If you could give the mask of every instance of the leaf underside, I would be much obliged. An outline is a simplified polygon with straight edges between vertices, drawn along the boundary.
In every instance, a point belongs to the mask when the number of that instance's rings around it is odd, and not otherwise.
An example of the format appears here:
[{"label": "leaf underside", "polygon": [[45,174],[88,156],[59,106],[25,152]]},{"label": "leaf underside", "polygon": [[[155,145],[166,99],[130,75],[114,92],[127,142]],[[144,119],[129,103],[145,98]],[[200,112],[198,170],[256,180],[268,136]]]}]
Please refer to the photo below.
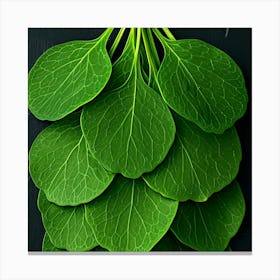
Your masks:
[{"label": "leaf underside", "polygon": [[158,83],[163,97],[167,103],[172,109],[185,118],[196,123],[199,127],[208,132],[221,133],[225,130],[233,125],[236,120],[243,116],[246,110],[248,98],[242,73],[238,66],[227,54],[211,45],[199,40],[193,39],[188,39],[172,41],[162,38],[161,38],[165,51],[165,55],[158,73]]},{"label": "leaf underside", "polygon": [[50,239],[52,243],[55,247],[66,249],[68,251],[87,251],[97,246],[98,244],[94,236],[94,233],[87,220],[85,214],[85,206],[84,204],[77,206],[59,206],[55,204],[48,201],[43,191],[40,191],[38,198],[38,207],[41,213],[42,217],[43,224]]},{"label": "leaf underside", "polygon": [[28,80],[28,101],[30,110],[39,120],[49,120],[54,121],[62,118],[84,104],[88,102],[98,95],[105,86],[108,81],[111,74],[112,68],[111,62],[106,49],[106,43],[111,32],[107,31],[98,38],[90,41],[73,41],[57,45],[47,50],[36,62],[29,73]]},{"label": "leaf underside", "polygon": [[48,127],[42,132],[38,136],[33,143],[29,153],[30,165],[29,167],[31,176],[37,187],[43,190],[50,201],[60,205],[76,205],[90,201],[102,193],[109,185],[113,179],[114,175],[103,168],[92,155],[89,150],[81,130],[79,122],[80,113],[77,112],[72,114]]},{"label": "leaf underside", "polygon": [[245,203],[239,184],[234,182],[221,191],[215,194],[208,199],[208,201],[201,203],[190,201],[180,203],[177,214],[171,226],[172,231],[181,242],[194,249],[200,251],[222,251],[226,249],[230,240],[237,232],[243,220],[245,211]]},{"label": "leaf underside", "polygon": [[86,205],[86,213],[87,219],[95,232],[96,238],[99,244],[110,251],[149,251],[162,237],[167,231],[176,213],[178,205],[177,201],[170,200],[163,197],[149,188],[142,179],[133,180],[127,179],[121,176],[117,176],[107,191],[102,195]]},{"label": "leaf underside", "polygon": [[165,160],[153,171],[144,175],[143,177],[147,184],[154,190],[169,198],[181,201],[185,201],[189,199],[200,202],[206,201],[213,193],[219,191],[230,183],[236,176],[238,172],[241,159],[241,148],[237,132],[234,128],[230,128],[222,134],[210,134],[205,132],[191,122],[186,120],[178,115],[174,114],[176,126],[176,135],[174,143]]},{"label": "leaf underside", "polygon": [[121,173],[123,176],[136,179],[144,173],[153,170],[164,159],[174,140],[175,134],[175,125],[171,113],[162,98],[151,88],[147,86],[138,70],[136,68],[133,61],[127,64],[128,54],[133,54],[134,48],[132,43],[126,47],[121,57],[113,67],[110,83],[118,87],[109,91],[105,91],[89,104],[84,107],[81,119],[81,124],[84,135],[95,158],[108,170],[114,173]]}]

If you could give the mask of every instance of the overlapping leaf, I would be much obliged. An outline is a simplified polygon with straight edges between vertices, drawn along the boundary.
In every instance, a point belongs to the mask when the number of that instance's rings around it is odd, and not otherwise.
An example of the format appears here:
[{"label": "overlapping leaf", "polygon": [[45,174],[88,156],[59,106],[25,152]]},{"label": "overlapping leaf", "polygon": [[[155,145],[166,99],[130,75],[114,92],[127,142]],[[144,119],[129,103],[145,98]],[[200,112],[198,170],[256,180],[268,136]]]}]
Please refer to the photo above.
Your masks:
[{"label": "overlapping leaf", "polygon": [[245,211],[245,202],[238,182],[234,182],[221,191],[210,197],[207,202],[201,203],[190,201],[180,203],[177,214],[171,227],[172,230],[178,239],[189,247],[199,251],[223,251],[227,247],[230,240],[237,232],[242,222]]},{"label": "overlapping leaf", "polygon": [[150,173],[144,174],[143,178],[151,188],[165,196],[176,200],[183,201],[190,199],[196,201],[204,201],[215,192],[220,190],[231,182],[237,175],[241,158],[241,148],[237,132],[234,127],[219,135],[206,133],[194,124],[175,114],[174,114],[176,126],[176,137],[173,145],[163,163]]},{"label": "overlapping leaf", "polygon": [[158,37],[164,46],[165,54],[164,58],[158,73],[158,83],[163,97],[167,103],[172,109],[185,118],[194,122],[204,130],[208,132],[221,133],[228,128],[245,113],[248,99],[243,76],[241,71],[233,59],[222,51],[209,44],[202,41],[194,39],[172,40],[168,40],[157,32]]},{"label": "overlapping leaf", "polygon": [[73,113],[67,117],[47,127],[36,139],[33,143],[29,153],[30,163],[29,169],[31,176],[37,187],[43,190],[49,200],[59,205],[76,205],[90,201],[102,193],[109,185],[113,179],[114,175],[103,168],[94,158],[89,150],[79,125],[79,121],[80,113]]},{"label": "overlapping leaf", "polygon": [[[154,29],[164,48],[165,54],[157,76],[156,69],[159,64],[151,30],[131,29],[124,51],[112,67],[105,47],[113,28],[109,28],[99,38],[89,41],[75,41],[52,47],[39,58],[29,74],[29,108],[36,117],[42,120],[57,120],[72,114],[50,126],[37,137],[30,151],[30,174],[39,189],[38,205],[46,231],[42,251],[151,251],[181,250],[218,251],[225,250],[231,238],[236,234],[244,216],[245,204],[238,182],[231,183],[237,174],[241,157],[241,148],[233,123],[245,113],[247,101],[247,95],[241,71],[233,60],[223,52],[210,45],[199,40],[168,40]],[[80,112],[71,113],[83,104],[80,128]],[[176,126],[167,104],[179,114],[174,114]],[[113,173],[122,173],[114,179]],[[177,239],[169,230],[172,221],[171,228]]]},{"label": "overlapping leaf", "polygon": [[106,44],[112,29],[107,29],[99,38],[89,41],[73,41],[57,45],[47,50],[36,62],[29,73],[28,84],[28,98],[29,108],[36,117],[41,120],[57,120],[62,118],[75,110],[82,105],[88,102],[98,95],[105,86],[108,81],[111,74],[112,68],[111,62],[106,49]]},{"label": "overlapping leaf", "polygon": [[106,192],[91,202],[86,205],[86,219],[92,227],[98,242],[101,246],[111,251],[149,251],[163,236],[166,233],[172,222],[177,210],[178,202],[163,197],[149,188],[142,179],[133,180],[118,176],[113,182]]},{"label": "overlapping leaf", "polygon": [[40,191],[38,198],[38,207],[41,213],[44,226],[49,236],[51,242],[55,247],[60,248],[66,249],[68,251],[86,251],[91,249],[97,246],[98,244],[95,238],[94,233],[92,229],[87,220],[85,213],[85,206],[84,204],[77,206],[59,206],[55,204],[48,201],[43,191]]},{"label": "overlapping leaf", "polygon": [[[168,108],[162,99],[152,88],[148,87],[142,78],[137,51],[134,50],[134,45],[133,40],[130,40],[120,59],[114,66],[110,83],[114,84],[122,82],[120,86],[115,89],[103,93],[92,102],[84,107],[81,119],[81,124],[84,135],[94,156],[105,168],[114,173],[120,173],[129,178],[138,178],[145,172],[151,171],[164,159],[174,140],[175,134],[175,125],[171,114]],[[127,63],[127,57],[132,57],[132,63]],[[124,72],[124,77],[119,74]]]}]

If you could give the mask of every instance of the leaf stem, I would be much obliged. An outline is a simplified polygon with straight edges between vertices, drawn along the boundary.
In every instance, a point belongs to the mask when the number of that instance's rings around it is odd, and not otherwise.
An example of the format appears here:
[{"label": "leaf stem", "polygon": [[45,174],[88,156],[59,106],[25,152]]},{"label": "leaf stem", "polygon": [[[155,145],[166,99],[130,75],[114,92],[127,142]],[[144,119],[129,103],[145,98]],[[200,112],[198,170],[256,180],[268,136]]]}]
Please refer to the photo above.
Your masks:
[{"label": "leaf stem", "polygon": [[120,42],[125,30],[125,28],[121,28],[118,33],[113,43],[109,52],[110,59],[111,58],[112,58],[116,49]]},{"label": "leaf stem", "polygon": [[162,29],[168,38],[168,39],[172,40],[176,40],[176,39],[168,28],[162,28]]},{"label": "leaf stem", "polygon": [[148,84],[150,84],[151,79],[151,75],[154,75],[155,78],[157,72],[157,68],[154,61],[149,42],[145,29],[142,29],[142,36],[146,53],[149,65],[149,80]]},{"label": "leaf stem", "polygon": [[134,56],[134,63],[136,63],[139,55],[140,42],[141,38],[141,28],[137,28],[136,39],[135,51]]},{"label": "leaf stem", "polygon": [[154,33],[161,43],[163,43],[163,39],[166,39],[163,35],[158,29],[159,28],[154,28],[152,29]]},{"label": "leaf stem", "polygon": [[100,37],[107,37],[107,40],[108,38],[111,34],[114,29],[115,28],[107,28],[101,35]]},{"label": "leaf stem", "polygon": [[153,36],[152,32],[150,28],[147,28],[146,30],[147,32],[149,44],[152,54],[153,59],[154,57],[154,62],[156,69],[158,69],[160,65],[160,61],[156,47]]}]

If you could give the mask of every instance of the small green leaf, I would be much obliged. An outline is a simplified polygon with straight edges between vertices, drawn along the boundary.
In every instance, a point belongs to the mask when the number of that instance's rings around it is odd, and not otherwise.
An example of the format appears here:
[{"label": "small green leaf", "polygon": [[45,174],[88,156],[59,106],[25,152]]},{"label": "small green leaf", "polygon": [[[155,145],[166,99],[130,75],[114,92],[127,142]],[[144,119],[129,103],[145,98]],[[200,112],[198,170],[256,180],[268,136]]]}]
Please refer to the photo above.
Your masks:
[{"label": "small green leaf", "polygon": [[86,205],[86,217],[93,229],[99,244],[110,251],[149,251],[162,237],[166,233],[172,222],[177,210],[178,202],[163,197],[149,188],[142,179],[132,180],[119,176],[118,175],[106,192],[91,202]]},{"label": "small green leaf", "polygon": [[184,201],[189,199],[200,202],[207,200],[209,196],[231,183],[236,176],[238,172],[241,159],[241,148],[237,132],[235,128],[231,128],[219,135],[206,133],[194,124],[175,114],[174,115],[176,126],[176,137],[173,145],[164,161],[155,170],[150,173],[144,174],[143,178],[150,187],[164,196],[175,200]]},{"label": "small green leaf", "polygon": [[[133,36],[132,36],[121,57],[114,66],[110,83],[119,85],[115,90],[105,91],[92,102],[84,107],[81,118],[81,124],[84,135],[95,158],[108,170],[114,173],[120,173],[129,178],[138,178],[145,172],[151,171],[164,159],[174,140],[175,134],[175,125],[171,114],[167,106],[160,96],[144,82],[139,64],[138,52],[134,49]],[[131,62],[131,57],[134,53],[134,58]],[[120,79],[122,82],[120,86]]]},{"label": "small green leaf", "polygon": [[29,155],[30,163],[29,167],[31,176],[37,187],[44,191],[49,201],[53,202],[59,205],[76,205],[90,201],[102,193],[109,185],[113,179],[114,175],[105,170],[93,157],[89,150],[80,128],[79,121],[80,113],[74,113],[51,125],[41,132],[32,145]]},{"label": "small green leaf", "polygon": [[152,251],[192,251],[194,250],[189,247],[180,242],[174,235],[170,229],[157,244],[153,247]]},{"label": "small green leaf", "polygon": [[245,202],[238,182],[234,182],[221,191],[215,194],[208,199],[208,201],[201,203],[190,201],[180,203],[177,214],[171,227],[172,231],[181,242],[194,249],[200,251],[223,251],[227,247],[230,240],[237,232],[243,220],[245,212]]},{"label": "small green leaf", "polygon": [[62,118],[75,110],[79,107],[90,101],[100,93],[108,81],[111,74],[112,68],[111,62],[106,49],[106,44],[112,29],[108,28],[99,38],[88,41],[74,41],[61,44],[48,49],[37,61],[30,71],[28,79],[28,101],[30,110],[39,120],[57,120]]},{"label": "small green leaf", "polygon": [[49,252],[55,252],[62,251],[66,251],[66,250],[55,247],[51,241],[49,236],[46,232],[43,240],[42,249],[42,251]]},{"label": "small green leaf", "polygon": [[86,218],[85,213],[85,206],[84,204],[77,206],[66,206],[62,207],[48,201],[43,191],[40,191],[38,198],[38,207],[42,215],[43,224],[49,236],[51,241],[55,247],[66,249],[68,251],[86,251],[91,249],[97,246],[98,244],[94,236],[94,234]]},{"label": "small green leaf", "polygon": [[202,41],[194,39],[172,40],[168,40],[161,35],[157,34],[164,47],[165,55],[158,73],[158,83],[163,97],[169,106],[179,114],[189,120],[194,122],[204,130],[208,132],[221,133],[234,124],[236,120],[243,116],[246,110],[248,98],[242,73],[237,64],[227,54],[211,45]]}]

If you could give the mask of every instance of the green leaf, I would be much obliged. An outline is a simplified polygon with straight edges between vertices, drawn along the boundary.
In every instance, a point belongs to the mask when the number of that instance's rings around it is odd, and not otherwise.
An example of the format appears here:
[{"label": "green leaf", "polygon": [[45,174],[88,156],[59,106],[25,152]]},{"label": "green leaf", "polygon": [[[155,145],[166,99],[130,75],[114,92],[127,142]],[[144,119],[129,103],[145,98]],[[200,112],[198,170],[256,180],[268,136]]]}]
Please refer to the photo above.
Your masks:
[{"label": "green leaf", "polygon": [[29,73],[28,82],[28,101],[30,110],[39,120],[58,120],[90,101],[100,93],[108,81],[111,74],[112,68],[111,62],[106,49],[106,44],[113,28],[108,28],[99,38],[88,41],[73,41],[57,45],[47,50],[36,62]]},{"label": "green leaf", "polygon": [[37,187],[45,191],[48,200],[60,205],[76,205],[90,201],[102,193],[109,185],[113,179],[114,175],[105,170],[94,158],[89,150],[80,128],[79,121],[80,113],[74,113],[51,125],[41,132],[32,145],[29,155],[30,163],[29,167],[31,176]]},{"label": "green leaf", "polygon": [[55,247],[51,241],[49,236],[46,232],[43,240],[42,249],[42,251],[49,252],[66,251],[66,250]]},{"label": "green leaf", "polygon": [[243,220],[245,212],[245,202],[238,182],[234,182],[221,191],[211,196],[207,202],[200,203],[189,201],[180,203],[177,214],[171,227],[172,231],[181,242],[194,249],[200,251],[223,251],[227,247],[230,240],[237,232]]},{"label": "green leaf", "polygon": [[[42,247],[42,251],[53,252],[61,251],[62,252],[67,250],[63,249],[62,249],[55,247],[51,241],[49,236],[46,232],[43,241]],[[100,246],[96,246],[90,251],[108,251]]]},{"label": "green leaf", "polygon": [[221,133],[234,124],[236,120],[243,116],[246,110],[248,98],[242,73],[237,64],[227,54],[211,45],[202,41],[194,39],[172,40],[167,39],[157,33],[158,36],[164,47],[165,53],[164,58],[158,73],[158,83],[163,97],[167,103],[172,109],[185,118],[196,123],[199,127],[208,132]]},{"label": "green leaf", "polygon": [[189,199],[200,202],[205,201],[213,194],[229,184],[237,175],[242,155],[241,148],[237,132],[235,128],[231,128],[219,135],[206,133],[194,124],[174,114],[176,126],[176,137],[173,145],[168,155],[161,165],[158,166],[155,170],[150,173],[144,174],[143,178],[152,189],[162,194],[163,196],[177,200],[184,201]]},{"label": "green leaf", "polygon": [[[81,118],[81,124],[84,135],[95,158],[108,170],[114,173],[120,173],[129,178],[138,178],[145,172],[151,171],[164,159],[174,140],[175,134],[175,125],[171,114],[167,106],[159,95],[144,82],[139,64],[138,51],[134,49],[133,36],[120,58],[114,66],[110,83],[115,84],[122,80],[122,84],[114,90],[105,91],[92,102],[84,107]],[[130,59],[132,54],[135,54],[132,63]],[[119,75],[123,72],[123,76]]]},{"label": "green leaf", "polygon": [[152,251],[192,251],[194,250],[189,247],[180,242],[174,235],[170,229],[157,244],[153,247]]},{"label": "green leaf", "polygon": [[38,207],[42,215],[43,224],[49,236],[51,241],[55,247],[66,249],[68,251],[86,251],[92,249],[98,245],[91,227],[90,226],[85,215],[85,206],[84,204],[77,206],[59,206],[53,203],[48,201],[43,191],[40,191],[38,198]]},{"label": "green leaf", "polygon": [[142,179],[132,180],[118,176],[107,191],[99,197],[86,205],[86,217],[93,229],[99,244],[110,251],[149,251],[162,237],[166,233],[172,222],[177,210],[178,202],[163,197],[149,188]]}]

